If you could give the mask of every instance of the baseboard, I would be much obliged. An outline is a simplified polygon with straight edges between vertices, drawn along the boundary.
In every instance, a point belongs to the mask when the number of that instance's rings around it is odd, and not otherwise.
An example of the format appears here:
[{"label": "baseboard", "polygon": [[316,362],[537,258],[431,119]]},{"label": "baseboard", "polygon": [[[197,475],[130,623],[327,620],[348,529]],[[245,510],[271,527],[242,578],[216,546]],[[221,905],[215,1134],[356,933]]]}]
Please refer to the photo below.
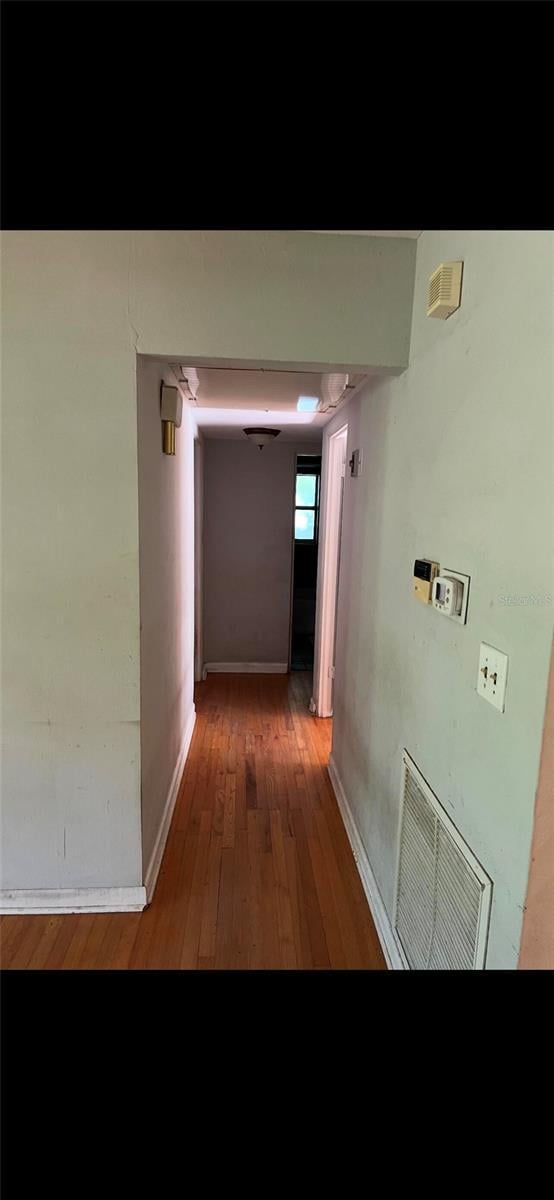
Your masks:
[{"label": "baseboard", "polygon": [[288,673],[288,663],[260,663],[252,662],[248,663],[242,662],[228,663],[220,662],[204,663],[203,672],[203,679],[206,678],[207,673],[237,673],[284,674]]},{"label": "baseboard", "polygon": [[154,892],[184,767],[193,733],[196,715],[194,706],[189,717],[177,763],[173,775],[160,827],[143,886],[130,887],[83,888],[67,889],[5,890],[0,892],[0,915],[39,915],[76,913],[129,912],[142,911],[151,901]]},{"label": "baseboard", "polygon": [[332,755],[331,754],[328,765],[328,772],[343,821],[350,843],[355,861],[388,967],[392,970],[405,970],[405,965],[397,945],[389,918],[381,897],[369,860],[359,833]]},{"label": "baseboard", "polygon": [[131,887],[82,888],[68,889],[7,890],[0,892],[0,913],[4,915],[40,915],[77,913],[128,912],[143,911],[147,902],[146,891],[143,886]]},{"label": "baseboard", "polygon": [[162,818],[155,843],[145,877],[146,902],[150,904],[154,893],[178,793],[185,764],[193,734],[196,717],[196,713],[193,705],[186,727],[181,747],[170,785]]}]

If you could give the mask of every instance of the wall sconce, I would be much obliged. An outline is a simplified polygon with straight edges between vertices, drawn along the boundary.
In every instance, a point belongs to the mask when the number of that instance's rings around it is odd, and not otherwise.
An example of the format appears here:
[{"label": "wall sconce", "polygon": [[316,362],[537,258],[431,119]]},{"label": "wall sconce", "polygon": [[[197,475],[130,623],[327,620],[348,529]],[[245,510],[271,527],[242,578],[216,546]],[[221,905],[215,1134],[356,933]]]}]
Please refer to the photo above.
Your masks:
[{"label": "wall sconce", "polygon": [[176,442],[175,429],[181,426],[182,416],[182,397],[178,388],[165,385],[162,381],[160,396],[160,411],[162,423],[162,443],[163,453],[169,455],[175,455]]}]

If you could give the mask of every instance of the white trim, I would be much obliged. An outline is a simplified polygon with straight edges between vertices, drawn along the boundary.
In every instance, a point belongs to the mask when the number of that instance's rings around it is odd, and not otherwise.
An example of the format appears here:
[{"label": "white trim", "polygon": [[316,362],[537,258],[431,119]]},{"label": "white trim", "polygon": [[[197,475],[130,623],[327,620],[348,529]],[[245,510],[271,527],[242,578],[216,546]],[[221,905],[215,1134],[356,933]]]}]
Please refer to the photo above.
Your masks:
[{"label": "white trim", "polygon": [[194,441],[194,674],[195,682],[199,682],[202,677],[203,651],[203,531],[204,509],[204,445],[202,437],[197,434]]},{"label": "white trim", "polygon": [[181,748],[173,774],[163,815],[143,886],[130,887],[20,890],[0,892],[0,914],[40,914],[94,912],[123,912],[142,911],[152,900],[160,868],[183,772],[195,725],[196,713],[193,705],[186,725]]},{"label": "white trim", "polygon": [[317,579],[315,644],[314,649],[313,696],[316,714],[320,717],[330,717],[333,713],[333,681],[329,673],[334,666],[335,638],[342,515],[343,469],[347,455],[348,424],[344,423],[327,441],[322,460],[322,498],[320,528],[320,547]]},{"label": "white trim", "polygon": [[290,576],[289,599],[289,619],[288,642],[288,671],[291,667],[292,655],[293,620],[294,608],[294,577],[295,555],[295,506],[297,463],[299,451],[295,451],[291,458],[291,509],[290,532]]},{"label": "white trim", "polygon": [[388,967],[393,970],[404,970],[406,966],[394,936],[393,929],[381,896],[364,846],[358,830],[332,755],[331,754],[328,765],[328,772],[337,802],[350,843],[355,861]]},{"label": "white trim", "polygon": [[83,888],[67,889],[8,890],[0,892],[0,913],[4,915],[33,915],[62,914],[88,912],[124,912],[143,911],[147,902],[145,888],[140,886],[128,887]]},{"label": "white trim", "polygon": [[282,674],[288,673],[288,666],[287,662],[279,663],[235,662],[209,662],[204,664],[203,671],[203,679],[205,679],[207,673],[239,673]]},{"label": "white trim", "polygon": [[196,712],[193,704],[185,730],[181,747],[170,785],[162,818],[146,874],[144,884],[148,905],[152,901],[164,852],[186,760],[193,734],[196,718]]}]

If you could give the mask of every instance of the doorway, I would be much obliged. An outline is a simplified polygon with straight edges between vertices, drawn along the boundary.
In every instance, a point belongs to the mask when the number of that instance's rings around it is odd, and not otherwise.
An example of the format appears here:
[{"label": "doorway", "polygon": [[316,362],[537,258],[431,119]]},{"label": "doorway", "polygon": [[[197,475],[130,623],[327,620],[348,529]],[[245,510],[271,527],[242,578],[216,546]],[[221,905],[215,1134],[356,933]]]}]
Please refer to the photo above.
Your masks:
[{"label": "doorway", "polygon": [[296,455],[293,545],[293,566],[290,653],[290,671],[313,671],[316,611],[317,571],[319,532],[319,516],[321,465],[321,455]]},{"label": "doorway", "polygon": [[339,589],[344,490],[346,469],[348,425],[344,424],[337,432],[330,436],[327,445],[323,473],[320,533],[320,549],[317,580],[317,597],[315,629],[312,710],[318,717],[331,717],[333,713],[333,696],[336,665],[336,638]]}]

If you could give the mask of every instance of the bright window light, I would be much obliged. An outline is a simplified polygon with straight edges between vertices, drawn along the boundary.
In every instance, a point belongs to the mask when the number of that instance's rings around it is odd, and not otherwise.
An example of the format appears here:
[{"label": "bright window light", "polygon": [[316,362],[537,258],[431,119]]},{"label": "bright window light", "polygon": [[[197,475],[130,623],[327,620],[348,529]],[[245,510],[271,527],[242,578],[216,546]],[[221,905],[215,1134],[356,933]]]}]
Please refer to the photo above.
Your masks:
[{"label": "bright window light", "polygon": [[295,514],[295,540],[314,540],[315,514],[314,510],[308,510],[296,509]]},{"label": "bright window light", "polygon": [[296,488],[295,505],[301,507],[315,507],[316,501],[316,475],[297,475],[296,480]]},{"label": "bright window light", "polygon": [[297,404],[297,410],[300,412],[314,412],[317,410],[319,402],[319,398],[310,396],[299,396]]},{"label": "bright window light", "polygon": [[295,511],[295,541],[310,541],[315,542],[317,537],[317,514],[319,502],[319,474],[305,474],[298,472],[296,478]]}]

